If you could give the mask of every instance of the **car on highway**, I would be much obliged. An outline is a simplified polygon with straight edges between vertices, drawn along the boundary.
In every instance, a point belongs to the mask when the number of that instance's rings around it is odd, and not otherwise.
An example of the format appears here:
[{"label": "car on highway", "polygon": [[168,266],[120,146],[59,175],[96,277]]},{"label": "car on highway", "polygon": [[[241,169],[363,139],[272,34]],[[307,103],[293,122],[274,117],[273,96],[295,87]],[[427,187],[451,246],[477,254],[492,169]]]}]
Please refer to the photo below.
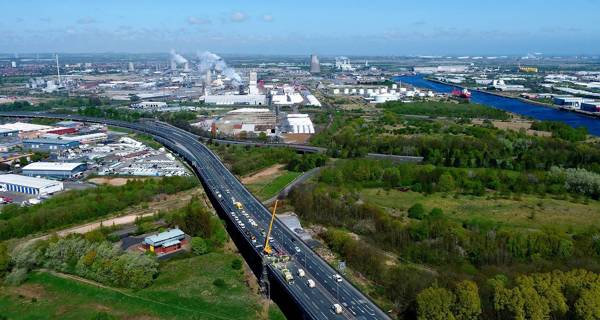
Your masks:
[{"label": "car on highway", "polygon": [[331,277],[337,282],[342,282],[343,279],[342,278],[339,274],[335,274]]},{"label": "car on highway", "polygon": [[313,288],[315,287],[315,283],[314,280],[310,279],[308,279],[307,282],[307,284],[309,288]]},{"label": "car on highway", "polygon": [[336,303],[332,305],[332,310],[333,310],[335,314],[341,314],[343,310],[341,305],[340,305]]}]

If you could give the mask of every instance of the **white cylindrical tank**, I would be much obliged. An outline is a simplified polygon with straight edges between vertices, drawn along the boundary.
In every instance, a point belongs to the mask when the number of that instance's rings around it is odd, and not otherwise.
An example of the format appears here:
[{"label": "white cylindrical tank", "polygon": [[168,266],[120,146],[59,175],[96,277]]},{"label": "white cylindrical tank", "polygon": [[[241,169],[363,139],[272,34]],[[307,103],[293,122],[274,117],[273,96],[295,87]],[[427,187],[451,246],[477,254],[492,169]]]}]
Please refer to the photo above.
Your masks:
[{"label": "white cylindrical tank", "polygon": [[351,93],[354,94],[356,94],[357,91],[354,87],[352,90],[351,88]]},{"label": "white cylindrical tank", "polygon": [[360,90],[359,88],[359,93],[360,95],[364,95],[365,91],[362,87]]},{"label": "white cylindrical tank", "polygon": [[333,94],[336,95],[340,94],[340,90],[336,88],[337,89],[333,89]]},{"label": "white cylindrical tank", "polygon": [[344,89],[344,94],[347,95],[349,94],[349,89],[347,88]]}]

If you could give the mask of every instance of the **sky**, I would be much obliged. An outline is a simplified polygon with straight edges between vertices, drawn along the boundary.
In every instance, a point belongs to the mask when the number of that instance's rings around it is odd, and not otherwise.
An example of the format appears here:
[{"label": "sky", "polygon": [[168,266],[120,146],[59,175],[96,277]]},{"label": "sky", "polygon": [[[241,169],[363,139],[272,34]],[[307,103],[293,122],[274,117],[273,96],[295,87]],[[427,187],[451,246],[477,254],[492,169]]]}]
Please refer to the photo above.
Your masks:
[{"label": "sky", "polygon": [[522,55],[535,52],[547,54],[600,54],[600,0],[506,0],[502,1],[468,0],[420,0],[416,1],[396,0],[293,0],[189,0],[65,0],[55,1],[39,0],[15,1],[1,0],[0,8],[0,53],[89,53],[104,52],[151,53],[168,52],[171,48],[187,54],[206,50],[230,54],[305,54],[314,53],[322,55]]}]

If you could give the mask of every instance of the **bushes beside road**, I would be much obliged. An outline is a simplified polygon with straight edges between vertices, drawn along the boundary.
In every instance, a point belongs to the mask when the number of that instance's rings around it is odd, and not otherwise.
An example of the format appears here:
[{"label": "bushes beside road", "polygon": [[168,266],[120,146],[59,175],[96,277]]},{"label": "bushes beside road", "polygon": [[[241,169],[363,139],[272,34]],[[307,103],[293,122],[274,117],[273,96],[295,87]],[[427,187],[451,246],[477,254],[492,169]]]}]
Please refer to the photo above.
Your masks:
[{"label": "bushes beside road", "polygon": [[194,178],[186,177],[168,177],[161,179],[133,180],[122,186],[98,186],[97,188],[78,191],[70,191],[55,196],[38,205],[27,207],[20,207],[16,205],[9,205],[4,207],[0,216],[0,240],[4,240],[17,237],[22,237],[39,232],[47,231],[72,224],[106,216],[117,212],[130,206],[149,201],[158,194],[171,194],[190,189],[198,184]]}]

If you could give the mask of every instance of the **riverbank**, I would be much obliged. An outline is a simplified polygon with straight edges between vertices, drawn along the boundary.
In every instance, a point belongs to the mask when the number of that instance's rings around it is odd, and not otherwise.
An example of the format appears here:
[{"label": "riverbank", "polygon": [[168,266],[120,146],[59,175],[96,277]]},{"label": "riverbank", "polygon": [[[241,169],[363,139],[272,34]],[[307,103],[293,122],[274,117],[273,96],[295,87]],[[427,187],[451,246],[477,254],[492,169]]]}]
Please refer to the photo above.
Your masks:
[{"label": "riverbank", "polygon": [[545,107],[554,109],[560,111],[564,111],[571,112],[586,116],[591,118],[598,119],[600,118],[600,113],[589,112],[584,110],[568,108],[552,104],[537,101],[518,96],[517,97],[499,92],[491,91],[459,85],[442,81],[434,78],[424,77],[425,80],[437,83],[448,86],[456,87],[462,89],[467,89],[473,92],[479,92],[485,94],[493,95],[509,99],[514,99],[519,100],[525,103],[533,104]]}]

